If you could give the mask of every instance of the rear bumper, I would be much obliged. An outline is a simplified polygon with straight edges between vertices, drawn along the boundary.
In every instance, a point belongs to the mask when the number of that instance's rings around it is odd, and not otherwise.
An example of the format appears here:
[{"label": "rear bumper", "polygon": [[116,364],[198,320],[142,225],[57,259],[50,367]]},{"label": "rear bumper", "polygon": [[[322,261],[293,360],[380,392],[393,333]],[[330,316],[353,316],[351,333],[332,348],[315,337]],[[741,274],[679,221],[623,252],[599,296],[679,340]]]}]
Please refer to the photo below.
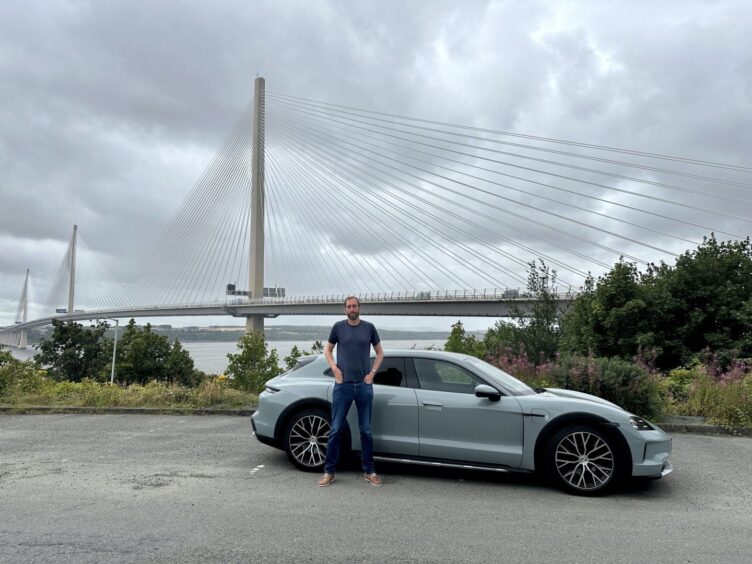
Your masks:
[{"label": "rear bumper", "polygon": [[251,417],[251,424],[254,436],[262,443],[276,448],[281,448],[280,441],[273,437],[274,436],[270,437],[260,433],[257,427],[255,419],[254,420],[255,413]]}]

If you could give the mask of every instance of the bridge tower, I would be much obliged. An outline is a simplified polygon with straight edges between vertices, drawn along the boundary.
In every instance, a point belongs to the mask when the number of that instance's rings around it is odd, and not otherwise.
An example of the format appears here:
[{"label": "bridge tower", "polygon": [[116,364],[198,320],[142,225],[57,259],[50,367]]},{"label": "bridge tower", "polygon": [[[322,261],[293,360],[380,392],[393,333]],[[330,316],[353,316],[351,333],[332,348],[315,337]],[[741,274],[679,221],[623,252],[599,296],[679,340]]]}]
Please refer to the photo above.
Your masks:
[{"label": "bridge tower", "polygon": [[[28,321],[28,301],[29,289],[30,269],[27,267],[25,281],[23,288],[16,321],[18,322],[25,323]],[[23,349],[27,347],[27,331],[23,328],[20,332],[18,343],[18,347]]]},{"label": "bridge tower", "polygon": [[[250,298],[259,299],[264,297],[264,205],[265,201],[264,184],[265,171],[264,164],[265,146],[264,142],[265,122],[265,81],[264,77],[256,76],[254,83],[254,94],[251,173],[252,182],[251,191],[251,206],[249,272],[249,282]],[[247,315],[246,322],[246,331],[264,331],[264,315]]]},{"label": "bridge tower", "polygon": [[70,249],[68,271],[69,269],[69,280],[68,297],[67,312],[70,316],[74,311],[75,276],[76,258],[77,227],[74,223]]}]

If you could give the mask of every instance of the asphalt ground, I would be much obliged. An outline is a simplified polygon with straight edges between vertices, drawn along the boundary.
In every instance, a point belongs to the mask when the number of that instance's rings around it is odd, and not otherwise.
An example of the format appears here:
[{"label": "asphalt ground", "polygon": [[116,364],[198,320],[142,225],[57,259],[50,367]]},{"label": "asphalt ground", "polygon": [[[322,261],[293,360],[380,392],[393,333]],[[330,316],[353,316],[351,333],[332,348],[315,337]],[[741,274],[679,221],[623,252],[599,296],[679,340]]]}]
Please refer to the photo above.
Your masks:
[{"label": "asphalt ground", "polygon": [[529,475],[453,471],[396,465],[378,467],[385,483],[380,489],[365,482],[355,468],[340,472],[332,487],[318,488],[318,476],[295,470],[282,452],[261,444],[252,436],[248,418],[213,416],[91,415],[0,415],[0,562],[561,562],[750,562],[752,545],[752,439],[744,437],[674,434],[674,473],[662,480],[633,483],[622,491],[603,498],[576,497],[554,490]]}]

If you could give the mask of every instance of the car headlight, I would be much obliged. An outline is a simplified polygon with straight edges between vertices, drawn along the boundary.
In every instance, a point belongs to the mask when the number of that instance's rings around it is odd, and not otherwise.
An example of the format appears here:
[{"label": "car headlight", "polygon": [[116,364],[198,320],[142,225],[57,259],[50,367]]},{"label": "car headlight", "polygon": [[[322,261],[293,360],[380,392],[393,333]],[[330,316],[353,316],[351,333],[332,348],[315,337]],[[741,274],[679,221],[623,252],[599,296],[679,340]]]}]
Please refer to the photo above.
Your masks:
[{"label": "car headlight", "polygon": [[264,392],[269,393],[275,393],[281,391],[278,389],[267,385],[264,390]]},{"label": "car headlight", "polygon": [[631,416],[629,420],[634,429],[640,431],[654,430],[654,428],[649,422],[642,418],[637,416]]}]

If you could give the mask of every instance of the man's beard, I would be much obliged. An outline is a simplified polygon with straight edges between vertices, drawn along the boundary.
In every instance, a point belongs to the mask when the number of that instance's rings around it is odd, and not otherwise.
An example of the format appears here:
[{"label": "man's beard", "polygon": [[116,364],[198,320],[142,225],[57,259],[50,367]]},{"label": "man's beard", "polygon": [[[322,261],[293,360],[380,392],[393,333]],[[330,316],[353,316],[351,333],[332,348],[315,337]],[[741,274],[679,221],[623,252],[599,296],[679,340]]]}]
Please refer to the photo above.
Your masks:
[{"label": "man's beard", "polygon": [[347,315],[347,317],[351,320],[357,320],[359,317],[359,313],[357,312],[349,312]]}]

